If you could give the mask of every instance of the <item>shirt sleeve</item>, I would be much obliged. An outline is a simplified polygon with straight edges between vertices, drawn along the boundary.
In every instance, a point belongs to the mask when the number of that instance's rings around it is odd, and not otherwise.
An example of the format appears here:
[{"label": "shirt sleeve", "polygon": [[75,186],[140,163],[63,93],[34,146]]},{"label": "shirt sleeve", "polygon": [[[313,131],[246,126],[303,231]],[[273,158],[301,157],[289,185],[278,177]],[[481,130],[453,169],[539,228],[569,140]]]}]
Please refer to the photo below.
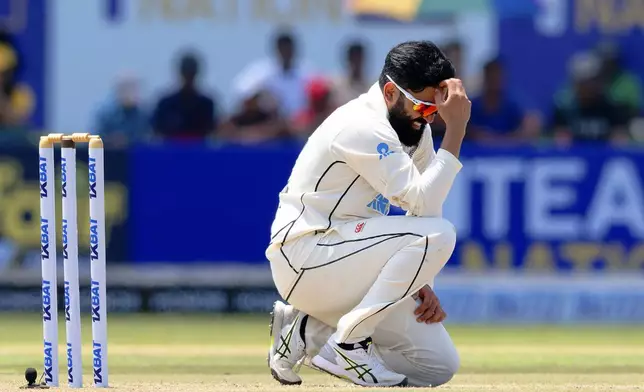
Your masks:
[{"label": "shirt sleeve", "polygon": [[332,143],[331,150],[341,160],[345,162],[371,185],[377,191],[389,199],[394,204],[418,216],[441,216],[442,206],[457,174],[462,166],[458,159],[441,148],[422,175],[411,159],[404,151],[394,131],[382,123],[370,123],[350,127],[339,132]]}]

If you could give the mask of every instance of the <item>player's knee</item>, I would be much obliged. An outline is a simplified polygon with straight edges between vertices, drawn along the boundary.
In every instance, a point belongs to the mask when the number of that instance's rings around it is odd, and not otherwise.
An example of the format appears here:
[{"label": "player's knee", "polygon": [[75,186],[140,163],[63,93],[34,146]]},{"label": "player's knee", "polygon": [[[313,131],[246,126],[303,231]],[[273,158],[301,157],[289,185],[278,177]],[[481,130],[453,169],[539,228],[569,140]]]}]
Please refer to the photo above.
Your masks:
[{"label": "player's knee", "polygon": [[456,231],[455,227],[451,222],[446,219],[441,218],[435,221],[435,229],[431,235],[430,233],[430,239],[433,239],[433,242],[440,244],[452,245],[456,243]]},{"label": "player's knee", "polygon": [[442,361],[441,367],[432,385],[435,386],[443,385],[451,380],[460,368],[460,358],[455,348],[452,353],[446,356]]},{"label": "player's knee", "polygon": [[456,231],[454,225],[446,219],[434,219],[432,222],[432,230],[426,237],[428,241],[428,244],[431,248],[431,258],[434,262],[438,262],[445,264],[453,252],[456,244]]},{"label": "player's knee", "polygon": [[433,355],[431,359],[426,360],[417,364],[420,371],[416,377],[413,377],[413,385],[419,387],[436,387],[447,383],[452,379],[459,369],[460,365],[460,359],[456,349],[452,347],[452,349],[445,352],[439,353],[441,355]]}]

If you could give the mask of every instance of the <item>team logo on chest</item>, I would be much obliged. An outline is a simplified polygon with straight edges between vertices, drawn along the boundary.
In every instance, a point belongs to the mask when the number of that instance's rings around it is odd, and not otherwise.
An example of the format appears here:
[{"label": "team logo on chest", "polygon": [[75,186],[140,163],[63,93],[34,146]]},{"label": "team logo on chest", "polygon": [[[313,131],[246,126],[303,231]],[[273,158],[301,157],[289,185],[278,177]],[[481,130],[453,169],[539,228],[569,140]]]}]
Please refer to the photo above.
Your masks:
[{"label": "team logo on chest", "polygon": [[394,153],[386,143],[379,143],[377,147],[377,151],[379,154],[379,160],[381,160],[386,157]]},{"label": "team logo on chest", "polygon": [[388,215],[390,208],[390,201],[381,194],[379,194],[366,206],[369,208],[383,215]]}]

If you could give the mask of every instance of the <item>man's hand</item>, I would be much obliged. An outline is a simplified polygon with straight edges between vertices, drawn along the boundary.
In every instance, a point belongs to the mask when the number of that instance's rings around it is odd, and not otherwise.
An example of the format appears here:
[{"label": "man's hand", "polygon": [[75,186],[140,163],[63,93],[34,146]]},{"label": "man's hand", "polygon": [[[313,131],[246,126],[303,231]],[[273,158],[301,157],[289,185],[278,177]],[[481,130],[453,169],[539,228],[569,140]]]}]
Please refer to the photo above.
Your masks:
[{"label": "man's hand", "polygon": [[[451,153],[454,157],[459,158],[462,144],[466,131],[467,124],[470,118],[471,107],[471,103],[467,96],[461,80],[457,79],[450,79],[443,81],[440,85],[440,89],[436,92],[435,101],[438,107],[438,112],[443,119],[446,125],[445,135],[441,144],[441,148]],[[445,100],[445,91],[448,97]]]},{"label": "man's hand", "polygon": [[[464,132],[470,118],[471,108],[471,102],[467,95],[460,79],[448,79],[440,83],[440,88],[435,97],[435,102],[438,108],[438,112],[445,122],[446,126],[448,132]],[[445,91],[447,91],[447,98],[445,101]]]},{"label": "man's hand", "polygon": [[415,309],[414,313],[417,317],[417,322],[424,322],[428,324],[442,322],[447,316],[442,308],[436,295],[430,287],[426,285],[414,296],[415,299],[419,299],[423,302]]}]

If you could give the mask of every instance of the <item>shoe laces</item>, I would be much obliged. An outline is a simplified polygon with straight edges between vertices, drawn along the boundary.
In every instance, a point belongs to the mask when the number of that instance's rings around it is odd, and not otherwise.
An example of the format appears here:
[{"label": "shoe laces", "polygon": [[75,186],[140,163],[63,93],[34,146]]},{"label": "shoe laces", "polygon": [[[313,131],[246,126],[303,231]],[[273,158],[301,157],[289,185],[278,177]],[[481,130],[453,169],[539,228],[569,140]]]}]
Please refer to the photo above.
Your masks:
[{"label": "shoe laces", "polygon": [[390,373],[391,371],[387,368],[386,368],[382,359],[378,353],[371,344],[368,349],[369,361],[373,371],[377,374],[380,373]]},{"label": "shoe laces", "polygon": [[359,355],[364,357],[368,364],[372,369],[373,372],[378,373],[387,372],[391,372],[384,365],[384,364],[378,353],[375,349],[371,339],[368,339],[357,344],[361,347],[354,349]]},{"label": "shoe laces", "polygon": [[[302,365],[301,362],[306,356],[305,351],[303,356],[293,361],[288,357],[293,357],[297,356],[299,352],[305,350],[305,343],[300,335],[299,328],[297,324],[294,327],[290,324],[284,328],[287,330],[293,327],[293,331],[289,345],[291,349],[290,355],[280,359],[294,366],[294,370],[297,372]],[[296,323],[297,319],[292,322]]]}]

